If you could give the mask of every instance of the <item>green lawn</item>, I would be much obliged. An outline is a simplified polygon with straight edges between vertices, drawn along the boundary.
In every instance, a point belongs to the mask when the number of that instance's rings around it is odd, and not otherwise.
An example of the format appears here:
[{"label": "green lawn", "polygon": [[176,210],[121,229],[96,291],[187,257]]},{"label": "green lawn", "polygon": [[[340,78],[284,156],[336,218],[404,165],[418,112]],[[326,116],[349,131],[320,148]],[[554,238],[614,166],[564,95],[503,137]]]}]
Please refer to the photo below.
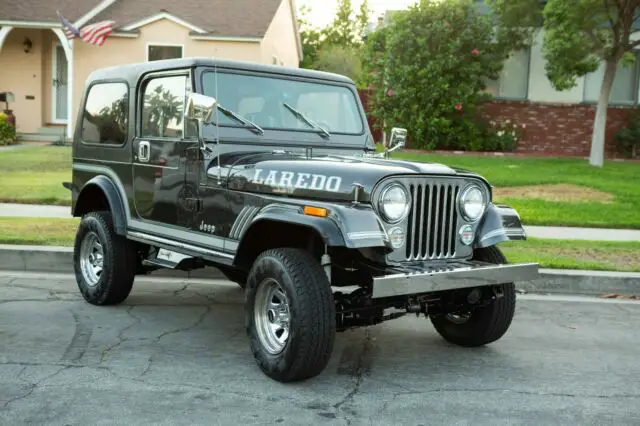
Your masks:
[{"label": "green lawn", "polygon": [[526,241],[510,241],[499,245],[510,263],[528,262],[537,262],[544,268],[565,269],[573,269],[615,271],[640,272],[640,242],[615,242],[593,241],[568,240],[530,239]]},{"label": "green lawn", "polygon": [[[509,262],[537,262],[544,268],[555,268],[601,270],[632,271],[640,272],[640,242],[621,242],[575,241],[530,239],[526,241],[518,241],[503,243],[499,246],[503,251]],[[79,218],[65,219],[39,219],[35,221],[30,218],[6,218],[0,217],[0,244],[28,244],[72,246],[79,221]]]},{"label": "green lawn", "polygon": [[[495,201],[516,207],[524,223],[530,225],[553,225],[622,228],[626,227],[640,229],[640,163],[625,163],[608,161],[602,169],[591,167],[585,160],[573,159],[494,157],[420,154],[414,153],[393,153],[392,157],[424,162],[436,162],[473,171],[485,176],[496,189]],[[71,178],[71,147],[35,147],[0,152],[0,202],[13,202],[69,205],[71,193],[60,184]]]},{"label": "green lawn", "polygon": [[44,245],[65,246],[72,246],[79,222],[79,218],[61,219],[54,219],[40,218],[36,220],[32,218],[0,217],[0,244]]},{"label": "green lawn", "polygon": [[8,202],[48,204],[71,205],[71,192],[62,186],[62,181],[71,181],[71,147],[46,146],[38,147],[21,148],[4,152],[0,151],[0,202]]},{"label": "green lawn", "polygon": [[[590,167],[586,160],[574,159],[494,157],[420,154],[416,153],[397,153],[391,157],[423,162],[438,162],[451,166],[466,169],[483,175],[493,185],[497,187],[497,195],[494,201],[508,204],[517,209],[524,223],[530,225],[545,225],[623,228],[640,228],[640,163],[626,163],[607,161],[603,168]],[[559,184],[569,185],[586,190],[593,190],[589,196],[582,199],[563,198],[561,192],[551,199],[540,199],[539,195],[525,191],[521,195],[501,197],[499,190],[517,186],[542,185],[557,185]],[[603,204],[601,195],[610,197],[609,201]]]}]

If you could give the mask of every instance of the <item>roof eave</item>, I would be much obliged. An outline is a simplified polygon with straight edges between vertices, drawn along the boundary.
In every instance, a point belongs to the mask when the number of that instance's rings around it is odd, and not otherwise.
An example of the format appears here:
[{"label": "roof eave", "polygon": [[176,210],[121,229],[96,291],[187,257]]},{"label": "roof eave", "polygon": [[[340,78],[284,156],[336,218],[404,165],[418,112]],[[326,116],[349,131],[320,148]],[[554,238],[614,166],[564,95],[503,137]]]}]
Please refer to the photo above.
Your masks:
[{"label": "roof eave", "polygon": [[194,40],[213,41],[241,42],[254,43],[260,43],[264,37],[254,36],[228,35],[224,35],[212,33],[206,33],[204,34],[192,31],[189,34],[190,38]]},{"label": "roof eave", "polygon": [[110,6],[118,0],[102,0],[98,5],[82,16],[74,22],[74,26],[78,27],[82,27],[92,19],[101,13]]},{"label": "roof eave", "polygon": [[294,31],[296,39],[296,45],[300,63],[304,59],[302,43],[301,36],[299,29],[296,4],[295,0],[289,0],[290,4],[293,25],[294,27]]}]

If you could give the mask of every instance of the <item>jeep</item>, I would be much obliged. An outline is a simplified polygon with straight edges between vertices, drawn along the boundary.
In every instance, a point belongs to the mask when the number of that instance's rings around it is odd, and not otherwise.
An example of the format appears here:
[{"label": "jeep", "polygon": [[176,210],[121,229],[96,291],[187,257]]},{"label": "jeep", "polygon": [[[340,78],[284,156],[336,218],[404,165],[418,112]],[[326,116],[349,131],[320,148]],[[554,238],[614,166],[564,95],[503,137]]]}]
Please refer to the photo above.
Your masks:
[{"label": "jeep", "polygon": [[331,356],[337,331],[372,325],[410,313],[426,316],[444,340],[466,347],[485,345],[502,338],[511,324],[515,308],[515,282],[538,277],[538,263],[509,264],[497,246],[500,242],[527,238],[519,217],[511,207],[492,203],[492,186],[480,175],[444,165],[392,159],[392,153],[405,146],[406,129],[392,128],[387,149],[378,153],[354,82],[345,76],[309,70],[207,58],[185,58],[126,65],[97,70],[87,80],[78,113],[72,148],[72,181],[63,183],[72,193],[72,215],[81,218],[74,245],[74,269],[79,291],[90,305],[111,305],[123,302],[130,294],[135,276],[161,269],[191,270],[213,266],[243,289],[245,296],[245,325],[250,348],[258,367],[270,378],[283,382],[306,380],[323,372]]}]

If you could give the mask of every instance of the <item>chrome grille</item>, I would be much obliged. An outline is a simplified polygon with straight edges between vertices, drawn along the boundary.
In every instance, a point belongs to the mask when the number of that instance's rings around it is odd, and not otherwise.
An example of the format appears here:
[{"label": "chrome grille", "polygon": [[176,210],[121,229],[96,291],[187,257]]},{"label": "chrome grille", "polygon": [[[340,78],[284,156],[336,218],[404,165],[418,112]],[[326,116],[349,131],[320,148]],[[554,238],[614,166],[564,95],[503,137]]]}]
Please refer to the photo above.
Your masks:
[{"label": "chrome grille", "polygon": [[410,183],[409,188],[413,204],[408,217],[408,224],[406,250],[406,260],[420,260],[453,258],[456,254],[456,232],[458,219],[457,215],[456,202],[461,182],[430,183]]}]

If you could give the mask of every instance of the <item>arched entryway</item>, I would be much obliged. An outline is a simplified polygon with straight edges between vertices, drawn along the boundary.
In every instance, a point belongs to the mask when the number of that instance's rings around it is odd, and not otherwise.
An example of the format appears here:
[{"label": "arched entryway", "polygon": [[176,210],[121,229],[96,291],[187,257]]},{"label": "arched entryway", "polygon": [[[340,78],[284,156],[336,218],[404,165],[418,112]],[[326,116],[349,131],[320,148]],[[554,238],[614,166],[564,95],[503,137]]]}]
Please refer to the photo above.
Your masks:
[{"label": "arched entryway", "polygon": [[[53,132],[60,128],[69,140],[73,134],[73,56],[72,41],[66,39],[64,33],[60,28],[34,25],[7,25],[0,28],[0,92],[8,91],[14,93],[15,101],[10,106],[17,118],[18,131],[36,138],[49,127],[53,127]],[[4,105],[0,105],[0,109],[4,109]]]}]

